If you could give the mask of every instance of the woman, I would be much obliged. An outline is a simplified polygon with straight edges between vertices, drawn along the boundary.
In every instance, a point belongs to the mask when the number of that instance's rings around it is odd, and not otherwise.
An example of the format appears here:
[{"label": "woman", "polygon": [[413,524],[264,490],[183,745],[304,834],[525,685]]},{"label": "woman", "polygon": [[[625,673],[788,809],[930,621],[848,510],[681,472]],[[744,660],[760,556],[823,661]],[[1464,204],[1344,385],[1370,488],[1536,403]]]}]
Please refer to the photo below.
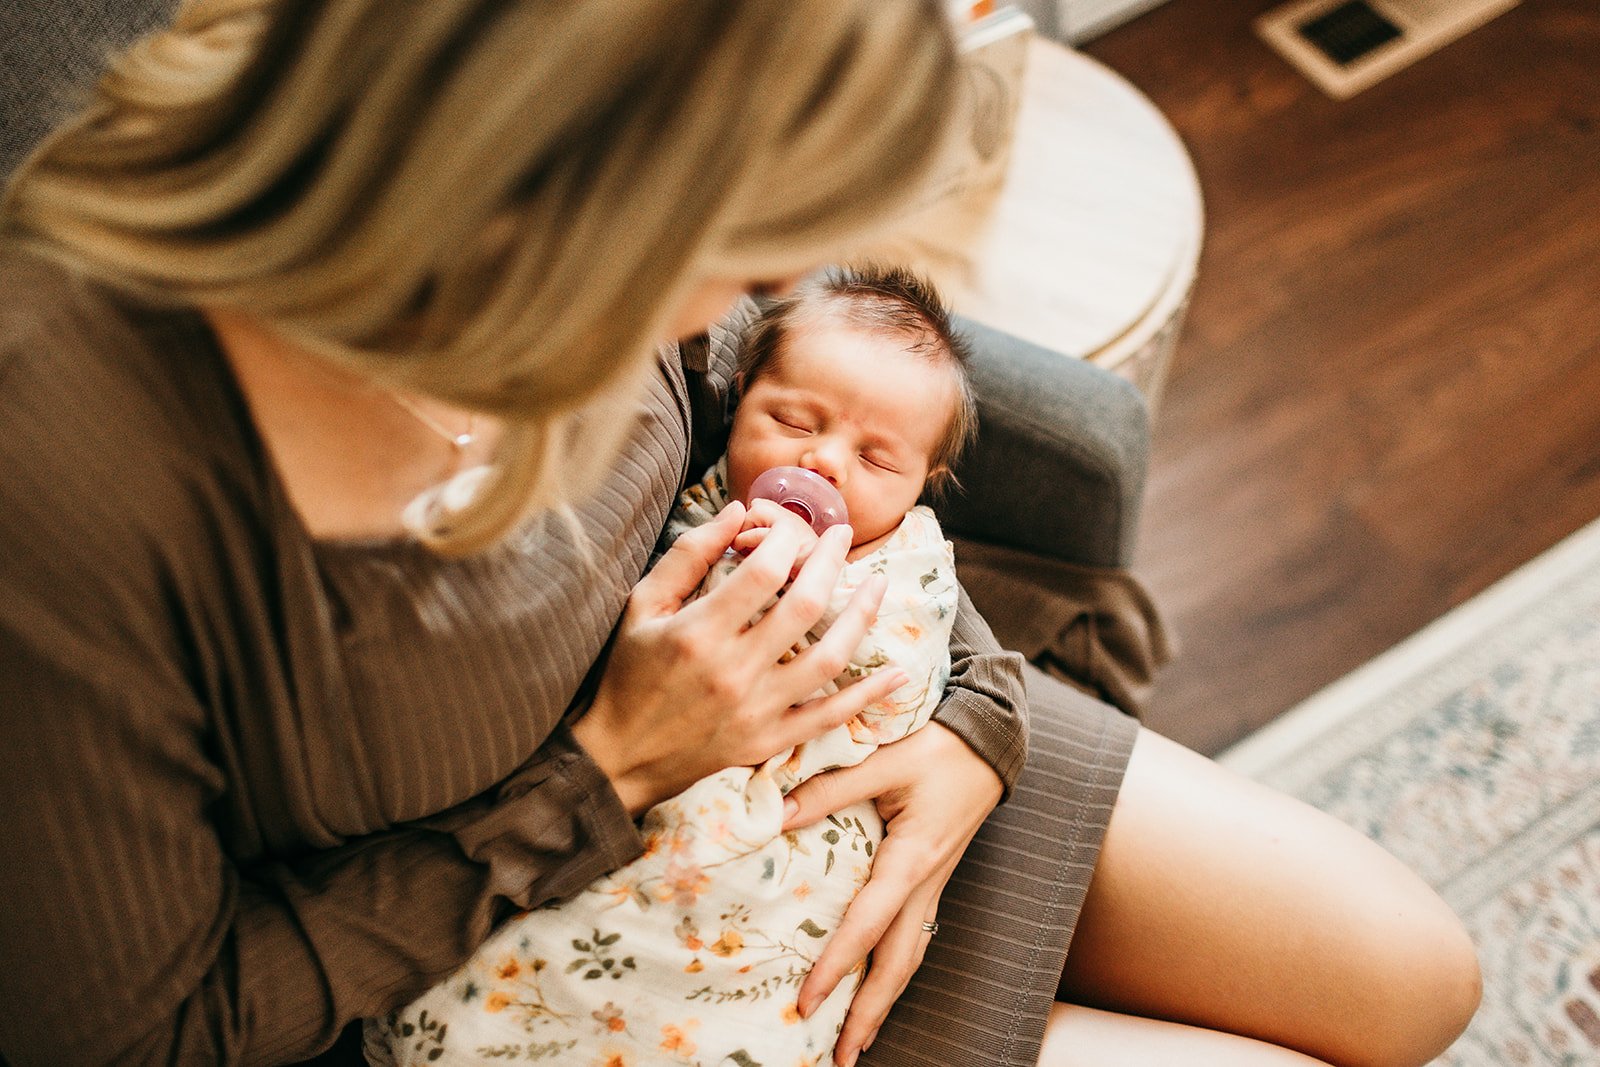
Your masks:
[{"label": "woman", "polygon": [[[743,626],[797,563],[795,544],[772,536],[718,595],[681,603],[742,523],[736,508],[648,568],[650,548],[688,459],[692,359],[655,341],[701,334],[743,293],[860,248],[917,190],[951,107],[953,50],[934,5],[433,0],[201,0],[123,58],[7,191],[0,327],[0,680],[4,696],[0,893],[0,1053],[10,1062],[286,1062],[324,1050],[349,1021],[402,1003],[455,967],[509,910],[561,896],[638,853],[631,816],[716,767],[753,762],[847,718],[880,694],[871,681],[807,703],[873,614],[869,589],[807,656],[776,664],[839,569],[837,552],[813,552],[768,623]],[[820,997],[870,950],[874,964],[838,1043],[843,1063],[998,1062],[1418,1063],[1455,1036],[1476,998],[1470,949],[1443,905],[1390,859],[1320,816],[1242,784],[1092,702],[1030,679],[1034,733],[1075,739],[1026,750],[1020,672],[968,609],[952,643],[956,681],[934,727],[797,793],[797,822],[871,796],[890,824],[872,879],[799,997]],[[940,920],[942,956],[903,994]],[[1091,869],[1095,874],[1066,973],[1058,972]]]}]

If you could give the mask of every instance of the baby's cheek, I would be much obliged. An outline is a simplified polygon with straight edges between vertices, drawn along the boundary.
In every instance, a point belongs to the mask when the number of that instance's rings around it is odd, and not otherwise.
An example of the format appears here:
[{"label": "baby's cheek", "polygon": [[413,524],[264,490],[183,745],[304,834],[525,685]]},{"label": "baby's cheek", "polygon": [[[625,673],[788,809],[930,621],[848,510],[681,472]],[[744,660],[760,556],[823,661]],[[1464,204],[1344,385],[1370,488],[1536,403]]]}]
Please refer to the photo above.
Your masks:
[{"label": "baby's cheek", "polygon": [[730,501],[735,499],[748,504],[749,489],[754,477],[746,465],[735,459],[734,453],[730,450],[729,456],[727,489]]},{"label": "baby's cheek", "polygon": [[874,493],[858,491],[844,493],[848,517],[853,529],[857,543],[873,539],[882,531],[875,528],[882,525],[882,505]]},{"label": "baby's cheek", "polygon": [[730,499],[737,499],[748,504],[749,490],[756,478],[770,467],[793,464],[780,454],[780,450],[754,436],[742,438],[737,435],[730,440],[728,452],[728,488]]},{"label": "baby's cheek", "polygon": [[749,471],[749,455],[752,450],[747,435],[741,434],[739,424],[736,420],[727,448],[727,489],[731,499],[745,500],[753,477]]}]

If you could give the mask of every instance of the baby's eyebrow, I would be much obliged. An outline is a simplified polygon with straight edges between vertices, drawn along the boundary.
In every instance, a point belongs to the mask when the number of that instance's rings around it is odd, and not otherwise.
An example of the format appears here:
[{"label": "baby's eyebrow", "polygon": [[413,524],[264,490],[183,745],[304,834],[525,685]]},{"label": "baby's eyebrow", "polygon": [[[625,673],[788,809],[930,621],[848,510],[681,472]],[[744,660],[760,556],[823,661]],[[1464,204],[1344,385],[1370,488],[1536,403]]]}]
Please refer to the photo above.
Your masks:
[{"label": "baby's eyebrow", "polygon": [[826,410],[828,406],[812,392],[801,387],[779,387],[771,402],[774,406],[782,408],[801,408],[813,413]]},{"label": "baby's eyebrow", "polygon": [[819,404],[812,400],[802,397],[785,397],[781,396],[773,402],[772,407],[782,412],[815,416],[823,409]]}]

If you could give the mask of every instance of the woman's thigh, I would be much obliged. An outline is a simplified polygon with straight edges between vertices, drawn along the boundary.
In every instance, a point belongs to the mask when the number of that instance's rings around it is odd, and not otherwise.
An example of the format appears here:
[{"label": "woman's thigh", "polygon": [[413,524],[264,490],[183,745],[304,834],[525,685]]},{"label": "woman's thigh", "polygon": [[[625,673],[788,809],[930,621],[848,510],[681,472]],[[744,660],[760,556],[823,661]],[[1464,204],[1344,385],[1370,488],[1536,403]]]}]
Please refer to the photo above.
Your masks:
[{"label": "woman's thigh", "polygon": [[1283,1067],[1327,1067],[1325,1062],[1279,1046],[1236,1035],[1169,1022],[1057,1003],[1051,1013],[1038,1067]]},{"label": "woman's thigh", "polygon": [[1143,730],[1135,744],[1065,968],[1058,996],[1070,1002],[1250,1036],[1341,1064],[1424,1063],[1456,1037],[1477,1005],[1478,974],[1472,948],[1454,914],[1417,876],[1371,841],[1320,811],[1240,777],[1158,735]]}]

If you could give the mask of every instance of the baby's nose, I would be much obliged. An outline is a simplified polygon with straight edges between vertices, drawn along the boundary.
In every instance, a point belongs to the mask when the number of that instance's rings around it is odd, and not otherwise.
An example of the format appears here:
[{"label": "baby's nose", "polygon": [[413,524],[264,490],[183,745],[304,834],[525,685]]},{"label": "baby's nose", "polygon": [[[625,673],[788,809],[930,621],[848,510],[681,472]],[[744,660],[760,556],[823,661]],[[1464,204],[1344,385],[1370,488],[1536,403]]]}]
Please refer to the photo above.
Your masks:
[{"label": "baby's nose", "polygon": [[823,477],[836,487],[840,486],[840,480],[844,473],[844,466],[829,448],[813,447],[803,456],[801,466]]}]

